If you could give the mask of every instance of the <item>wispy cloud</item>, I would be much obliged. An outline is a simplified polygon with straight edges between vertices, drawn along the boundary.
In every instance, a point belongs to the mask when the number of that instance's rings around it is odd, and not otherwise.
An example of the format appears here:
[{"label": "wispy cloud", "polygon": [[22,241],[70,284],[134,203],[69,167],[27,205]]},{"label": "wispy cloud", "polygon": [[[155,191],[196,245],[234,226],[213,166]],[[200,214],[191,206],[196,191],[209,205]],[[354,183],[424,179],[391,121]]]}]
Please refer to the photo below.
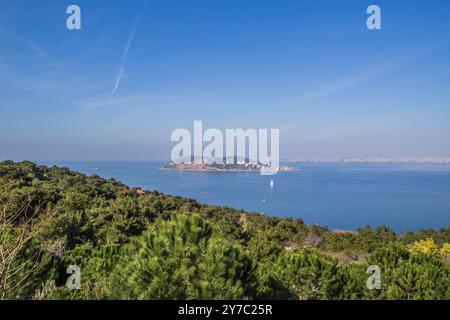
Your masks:
[{"label": "wispy cloud", "polygon": [[428,55],[437,51],[446,46],[449,42],[447,40],[439,42],[427,47],[409,51],[389,60],[384,60],[377,63],[372,63],[369,69],[359,71],[337,80],[322,84],[318,89],[308,92],[297,98],[295,102],[296,106],[308,105],[310,103],[318,99],[338,93],[344,90],[356,87],[366,82],[406,66]]},{"label": "wispy cloud", "polygon": [[140,95],[118,96],[111,101],[108,97],[103,96],[99,96],[91,99],[82,99],[75,104],[84,111],[96,111],[104,109],[114,108],[121,109],[125,106],[129,109],[131,108],[135,109],[162,108],[169,108],[167,107],[175,108],[177,107],[182,108],[187,106],[189,96],[172,96],[150,95]]},{"label": "wispy cloud", "polygon": [[81,88],[80,82],[76,82],[75,76],[68,77],[64,70],[64,65],[62,65],[54,58],[50,56],[44,47],[39,44],[36,40],[29,38],[12,29],[0,25],[0,86],[4,92],[17,93],[23,98],[27,94],[55,96],[55,92],[62,93],[74,93],[74,88]]},{"label": "wispy cloud", "polygon": [[121,60],[114,84],[109,96],[109,102],[120,86],[124,74],[126,62],[128,57],[129,51],[133,42],[136,32],[141,20],[142,16],[143,10],[146,4],[145,0],[137,15],[134,21],[123,51]]},{"label": "wispy cloud", "polygon": [[6,28],[0,25],[0,37],[6,40],[10,43],[20,48],[24,48],[32,52],[35,56],[42,57],[47,56],[46,51],[38,44],[34,41],[22,35],[21,35],[14,31]]}]

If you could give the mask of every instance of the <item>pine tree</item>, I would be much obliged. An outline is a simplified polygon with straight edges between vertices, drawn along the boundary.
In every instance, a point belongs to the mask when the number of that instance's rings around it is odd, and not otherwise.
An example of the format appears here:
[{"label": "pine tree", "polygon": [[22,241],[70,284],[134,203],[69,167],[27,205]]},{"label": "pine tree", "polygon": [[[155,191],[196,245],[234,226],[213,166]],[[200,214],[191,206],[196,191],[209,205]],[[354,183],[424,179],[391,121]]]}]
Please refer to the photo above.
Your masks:
[{"label": "pine tree", "polygon": [[430,256],[418,253],[420,254],[413,254],[408,261],[401,264],[393,273],[391,282],[387,294],[387,299],[420,300],[449,299],[450,275],[450,266],[437,257]]},{"label": "pine tree", "polygon": [[[316,250],[312,249],[303,249],[299,251],[282,254],[272,266],[271,272],[272,282],[282,286],[290,293],[290,297],[283,296],[283,298],[289,298],[305,300],[308,299],[328,299],[334,290],[338,287],[337,262],[335,259],[320,253]],[[281,293],[278,292],[275,294],[280,297]]]},{"label": "pine tree", "polygon": [[207,222],[197,215],[177,215],[172,221],[166,222],[146,232],[130,244],[124,253],[123,257],[111,276],[111,297],[122,299],[234,299],[245,298],[249,290],[251,263],[249,259],[234,242],[225,239],[216,234]]}]

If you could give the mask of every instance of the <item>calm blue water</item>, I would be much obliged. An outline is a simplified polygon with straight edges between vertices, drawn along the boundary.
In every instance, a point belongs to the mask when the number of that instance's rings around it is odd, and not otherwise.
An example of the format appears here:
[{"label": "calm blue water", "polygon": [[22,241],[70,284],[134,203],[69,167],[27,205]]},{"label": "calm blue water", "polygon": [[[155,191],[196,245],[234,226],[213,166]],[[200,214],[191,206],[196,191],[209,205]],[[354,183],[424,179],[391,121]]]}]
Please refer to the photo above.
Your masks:
[{"label": "calm blue water", "polygon": [[164,171],[159,169],[164,163],[156,162],[46,162],[47,165],[61,165],[88,174],[97,174],[105,178],[113,177],[130,186],[137,186],[166,193],[195,199],[203,203],[222,205],[283,217],[300,217],[307,223],[325,225],[334,229],[354,229],[368,225],[387,225],[399,232],[409,230],[413,231],[425,228],[434,228],[447,227],[450,223],[450,165],[358,164],[305,164],[301,163],[295,164],[301,170],[294,172],[282,172],[272,177],[276,187],[270,188],[269,184],[271,177],[263,176],[256,172],[219,173]]}]

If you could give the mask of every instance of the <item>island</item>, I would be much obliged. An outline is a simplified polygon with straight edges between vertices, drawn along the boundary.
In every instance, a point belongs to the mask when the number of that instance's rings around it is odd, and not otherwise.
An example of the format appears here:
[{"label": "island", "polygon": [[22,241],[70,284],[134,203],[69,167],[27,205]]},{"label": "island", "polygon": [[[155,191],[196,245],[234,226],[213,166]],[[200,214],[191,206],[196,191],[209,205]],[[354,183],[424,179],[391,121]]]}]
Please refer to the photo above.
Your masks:
[{"label": "island", "polygon": [[289,166],[271,166],[271,164],[265,164],[260,162],[256,162],[252,163],[243,161],[244,162],[230,163],[208,163],[203,161],[193,162],[183,162],[179,164],[172,162],[167,163],[162,169],[165,170],[193,171],[204,172],[230,172],[253,171],[269,170],[280,171],[296,171],[299,169],[297,167]]}]

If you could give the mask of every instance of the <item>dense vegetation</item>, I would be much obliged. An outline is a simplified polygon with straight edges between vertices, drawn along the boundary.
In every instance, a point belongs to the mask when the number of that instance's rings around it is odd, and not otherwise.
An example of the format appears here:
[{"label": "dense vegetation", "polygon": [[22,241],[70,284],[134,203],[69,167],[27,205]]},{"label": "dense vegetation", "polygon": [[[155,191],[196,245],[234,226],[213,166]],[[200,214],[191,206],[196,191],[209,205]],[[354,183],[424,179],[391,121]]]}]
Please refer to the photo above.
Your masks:
[{"label": "dense vegetation", "polygon": [[[278,218],[221,207],[200,204],[193,200],[170,196],[156,192],[130,188],[113,179],[105,180],[96,175],[88,176],[64,168],[39,166],[29,162],[16,163],[7,161],[0,163],[0,299],[268,299],[450,299],[450,228],[397,235],[389,227],[363,228],[354,232],[335,231],[319,226],[304,224],[302,220]],[[68,275],[66,271],[70,264],[81,268],[81,289],[71,291],[66,285]],[[378,265],[381,271],[381,289],[368,290],[366,283],[370,275],[366,272],[369,265]]]}]

